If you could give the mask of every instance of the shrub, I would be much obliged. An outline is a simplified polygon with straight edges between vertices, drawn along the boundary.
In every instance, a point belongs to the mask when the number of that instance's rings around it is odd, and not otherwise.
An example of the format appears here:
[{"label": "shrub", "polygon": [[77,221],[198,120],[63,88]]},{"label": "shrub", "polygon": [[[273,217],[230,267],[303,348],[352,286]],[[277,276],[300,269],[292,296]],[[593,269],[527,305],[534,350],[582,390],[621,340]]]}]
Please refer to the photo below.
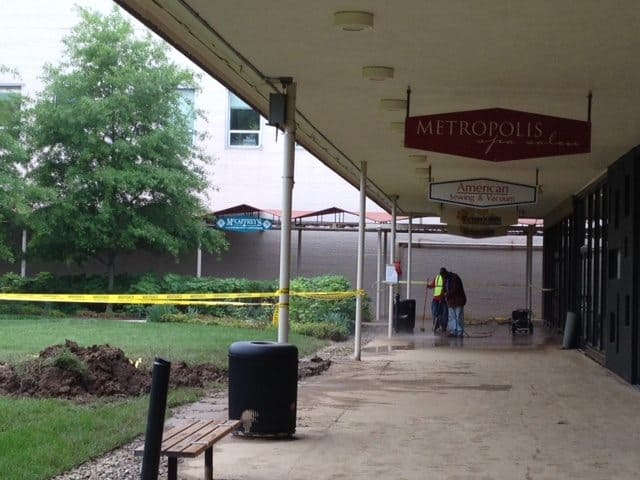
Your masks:
[{"label": "shrub", "polygon": [[56,318],[62,318],[68,315],[67,313],[57,308],[53,308],[53,304],[49,302],[36,303],[18,302],[2,302],[0,305],[0,314],[4,314],[28,316],[44,316]]},{"label": "shrub", "polygon": [[[135,305],[114,305],[114,310],[141,317],[146,317],[149,322],[162,322],[213,323],[231,326],[265,328],[270,325],[275,306],[252,305],[180,306],[139,304]],[[160,276],[153,274],[116,276],[114,291],[135,294],[188,293],[246,293],[261,292],[269,294],[277,291],[278,283],[274,280],[253,280],[233,278],[204,277],[200,278],[171,274]],[[326,300],[315,298],[306,298],[292,295],[290,302],[290,319],[292,324],[329,324],[327,327],[308,327],[307,332],[316,332],[323,338],[340,337],[346,328],[347,336],[354,328],[356,302],[353,297],[339,300]],[[8,292],[95,293],[106,293],[107,284],[105,275],[72,275],[57,277],[45,271],[32,278],[22,278],[13,272],[0,276],[0,290]],[[0,305],[0,313],[8,313],[55,316],[63,315],[63,311],[103,312],[105,304],[88,304],[54,303],[44,305],[26,302],[7,302]],[[291,280],[291,292],[341,292],[353,290],[350,283],[345,277],[337,275],[326,275],[317,277],[302,277]],[[268,296],[267,298],[239,299],[244,303],[277,302],[276,297]],[[371,318],[369,310],[370,299],[364,298],[364,320]]]},{"label": "shrub", "polygon": [[28,279],[20,277],[21,276],[13,272],[8,272],[0,277],[0,291],[7,293],[20,292],[24,292],[26,289],[26,284],[28,283]]},{"label": "shrub", "polygon": [[328,339],[336,341],[342,341],[347,339],[350,333],[348,327],[336,323],[324,322],[310,322],[306,323],[291,323],[291,330],[295,333],[314,337],[322,339]]},{"label": "shrub", "polygon": [[168,315],[179,313],[175,306],[171,305],[159,304],[154,304],[147,308],[146,315],[147,313],[147,322],[162,322],[166,320],[162,317]]},{"label": "shrub", "polygon": [[[292,296],[290,315],[292,322],[303,323],[332,322],[338,321],[346,326],[349,332],[353,331],[355,319],[355,299],[351,298],[340,300],[325,300]],[[344,276],[328,275],[319,277],[305,278],[296,278],[291,283],[291,291],[310,292],[342,292],[351,290],[351,285]],[[368,299],[365,299],[365,319],[369,317],[368,308]]]}]

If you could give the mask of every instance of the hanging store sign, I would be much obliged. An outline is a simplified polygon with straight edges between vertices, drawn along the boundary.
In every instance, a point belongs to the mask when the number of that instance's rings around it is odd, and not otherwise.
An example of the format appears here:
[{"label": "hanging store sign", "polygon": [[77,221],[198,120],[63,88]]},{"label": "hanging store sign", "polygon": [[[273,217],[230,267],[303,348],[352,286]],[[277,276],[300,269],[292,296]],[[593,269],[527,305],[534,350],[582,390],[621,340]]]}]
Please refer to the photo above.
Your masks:
[{"label": "hanging store sign", "polygon": [[516,208],[484,209],[479,209],[467,207],[461,207],[447,206],[443,205],[441,216],[441,222],[451,226],[456,226],[468,229],[495,229],[499,227],[508,226],[517,223],[518,218]]},{"label": "hanging store sign", "polygon": [[429,199],[434,201],[462,205],[478,208],[485,208],[535,203],[537,190],[535,186],[524,185],[481,178],[443,182],[432,182],[429,186]]},{"label": "hanging store sign", "polygon": [[485,238],[499,236],[503,236],[508,234],[508,227],[504,226],[492,228],[469,228],[457,225],[447,225],[447,233],[454,235],[458,235],[470,238]]},{"label": "hanging store sign", "polygon": [[499,108],[486,109],[411,117],[407,118],[405,124],[405,147],[497,162],[531,158],[577,154],[590,152],[590,142],[591,126],[589,122]]},{"label": "hanging store sign", "polygon": [[216,220],[216,226],[221,230],[237,232],[252,232],[269,230],[272,226],[272,222],[269,220],[256,217],[244,216],[237,216],[235,217],[222,217]]}]

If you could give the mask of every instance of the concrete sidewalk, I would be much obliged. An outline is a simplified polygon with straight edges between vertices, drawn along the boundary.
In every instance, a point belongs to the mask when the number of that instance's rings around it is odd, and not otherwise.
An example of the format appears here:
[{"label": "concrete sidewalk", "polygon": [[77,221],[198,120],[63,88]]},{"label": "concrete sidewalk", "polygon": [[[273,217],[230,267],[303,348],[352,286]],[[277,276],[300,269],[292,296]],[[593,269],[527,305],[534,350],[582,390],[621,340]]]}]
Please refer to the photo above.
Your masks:
[{"label": "concrete sidewalk", "polygon": [[[640,393],[578,351],[560,349],[540,327],[533,338],[527,335],[513,339],[503,325],[492,331],[486,327],[469,328],[472,338],[451,341],[426,333],[392,338],[380,337],[366,347],[361,363],[347,359],[337,361],[325,374],[307,379],[299,385],[297,433],[294,440],[227,438],[214,447],[214,477],[224,479],[453,479],[637,479],[640,471]],[[186,479],[202,478],[202,458],[181,465],[179,471]]]}]

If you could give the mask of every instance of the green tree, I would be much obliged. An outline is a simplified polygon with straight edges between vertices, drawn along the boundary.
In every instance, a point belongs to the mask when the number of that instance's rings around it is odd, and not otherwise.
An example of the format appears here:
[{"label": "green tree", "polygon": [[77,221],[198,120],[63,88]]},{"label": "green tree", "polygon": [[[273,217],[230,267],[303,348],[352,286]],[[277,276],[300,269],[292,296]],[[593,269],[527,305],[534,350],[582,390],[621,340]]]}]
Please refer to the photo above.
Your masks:
[{"label": "green tree", "polygon": [[[0,89],[0,259],[14,262],[17,244],[12,245],[13,236],[22,225],[29,210],[26,197],[27,189],[23,176],[29,156],[25,147],[24,138],[24,111],[22,107],[23,99],[19,86],[13,87],[6,86]],[[6,67],[0,65],[0,73],[14,79],[18,78],[17,74]]]},{"label": "green tree", "polygon": [[167,47],[148,35],[141,38],[116,9],[106,16],[80,8],[81,21],[64,40],[65,51],[60,64],[45,67],[44,89],[35,102],[31,138],[34,149],[34,165],[28,174],[36,183],[49,189],[55,195],[34,209],[30,247],[41,256],[80,264],[95,258],[106,266],[111,291],[117,255],[140,250],[167,253],[177,256],[200,246],[217,254],[227,247],[225,236],[203,224],[204,209],[202,197],[210,186],[202,169],[203,163],[210,160],[193,142],[192,120],[183,112],[180,89],[197,86],[193,73],[174,64],[167,58]]}]

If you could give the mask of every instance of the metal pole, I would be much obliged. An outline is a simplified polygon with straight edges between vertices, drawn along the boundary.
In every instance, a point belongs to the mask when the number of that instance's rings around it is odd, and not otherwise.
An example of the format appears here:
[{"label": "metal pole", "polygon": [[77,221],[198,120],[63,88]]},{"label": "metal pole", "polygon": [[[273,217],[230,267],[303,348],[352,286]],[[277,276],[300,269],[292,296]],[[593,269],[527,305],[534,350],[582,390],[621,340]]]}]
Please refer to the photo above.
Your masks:
[{"label": "metal pole", "polygon": [[[359,292],[363,290],[364,256],[365,240],[365,226],[366,204],[366,188],[367,162],[361,162],[360,183],[360,203],[358,237],[357,270],[356,277],[356,288]],[[363,299],[361,295],[356,296],[355,338],[354,353],[354,360],[361,360],[361,329],[363,309]]]},{"label": "metal pole", "polygon": [[162,436],[164,427],[164,420],[166,412],[167,397],[171,363],[168,361],[157,357],[154,362],[146,432],[141,475],[141,480],[157,480],[158,475],[161,451]]},{"label": "metal pole", "polygon": [[[384,261],[388,256],[388,231],[384,229],[383,234],[383,251],[382,278],[385,279],[386,281],[386,271]],[[386,300],[386,296],[382,295],[382,305],[383,311],[387,307]],[[384,292],[384,280],[381,284],[381,292],[385,293]],[[379,317],[380,320],[383,317]]]},{"label": "metal pole", "polygon": [[[391,238],[389,248],[389,264],[393,264],[395,260],[396,234],[397,208],[397,196],[393,196],[392,210],[391,233]],[[393,332],[393,310],[394,304],[393,300],[394,290],[394,284],[389,284],[388,291],[388,297],[389,301],[388,310],[388,336],[392,338]]]},{"label": "metal pole", "polygon": [[382,253],[382,231],[378,228],[377,237],[377,259],[376,282],[376,305],[375,309],[376,315],[375,320],[379,321],[381,317],[381,305],[382,271],[383,256]]},{"label": "metal pole", "polygon": [[22,236],[21,249],[22,254],[21,265],[21,272],[20,276],[23,278],[27,277],[26,276],[26,257],[25,257],[27,246],[27,230],[23,228],[22,232]]},{"label": "metal pole", "polygon": [[302,233],[302,229],[298,229],[297,234],[298,232],[297,239],[297,248],[296,267],[299,275],[299,272],[301,264],[301,255]]},{"label": "metal pole", "polygon": [[527,229],[526,242],[526,302],[527,308],[530,312],[532,308],[532,262],[533,240],[533,232],[531,228]]},{"label": "metal pole", "polygon": [[412,218],[413,217],[409,216],[408,231],[408,238],[407,261],[407,271],[406,298],[409,299],[411,298],[411,290],[412,268]]},{"label": "metal pole", "polygon": [[282,187],[282,202],[280,257],[278,320],[278,343],[287,343],[289,331],[289,299],[291,255],[291,231],[292,199],[294,172],[296,124],[295,120],[296,98],[296,84],[292,82],[286,86],[286,117],[284,127],[284,153]]},{"label": "metal pole", "polygon": [[196,274],[197,278],[201,278],[202,274],[202,249],[200,245],[198,245],[197,252],[197,257]]}]

